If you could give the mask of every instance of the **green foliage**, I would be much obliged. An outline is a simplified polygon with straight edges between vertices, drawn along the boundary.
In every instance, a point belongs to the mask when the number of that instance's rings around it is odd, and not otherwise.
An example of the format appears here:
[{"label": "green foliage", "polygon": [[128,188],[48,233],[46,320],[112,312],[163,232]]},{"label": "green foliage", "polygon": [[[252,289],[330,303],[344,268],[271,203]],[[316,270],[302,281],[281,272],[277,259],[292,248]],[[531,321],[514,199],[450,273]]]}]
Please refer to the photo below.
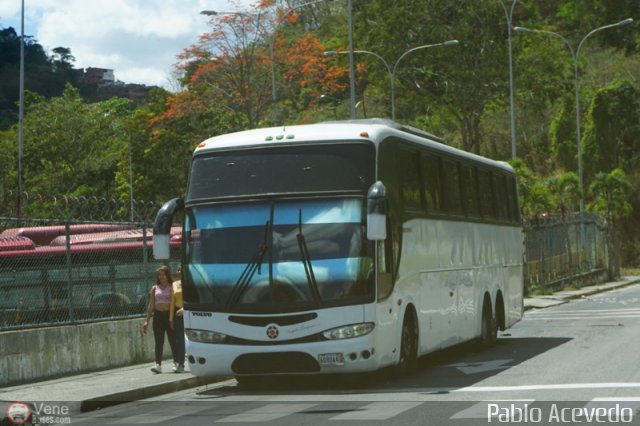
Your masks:
[{"label": "green foliage", "polygon": [[617,168],[609,173],[601,172],[597,174],[589,188],[594,200],[587,206],[590,210],[603,215],[610,221],[627,217],[631,214],[632,210],[631,205],[628,200],[631,187],[624,170]]},{"label": "green foliage", "polygon": [[565,170],[577,170],[577,152],[576,129],[575,106],[575,96],[563,96],[561,108],[553,119],[549,130],[552,150],[558,167]]},{"label": "green foliage", "polygon": [[583,139],[584,149],[585,177],[591,177],[597,173],[606,171],[618,167],[624,170],[636,170],[640,164],[640,143],[638,142],[640,133],[640,91],[630,81],[616,81],[599,90],[595,95],[589,107],[588,114],[589,118]]},{"label": "green foliage", "polygon": [[[24,188],[27,192],[41,194],[64,194],[76,196],[108,196],[115,193],[115,172],[126,138],[121,121],[130,114],[129,100],[115,98],[100,103],[88,104],[83,101],[77,89],[67,85],[61,97],[31,103],[27,109],[24,127]],[[16,170],[16,164],[3,164],[3,170]],[[8,140],[2,144],[16,143]]]},{"label": "green foliage", "polygon": [[553,199],[552,195],[547,186],[544,182],[537,179],[537,178],[522,160],[517,159],[510,162],[517,174],[518,192],[521,210],[523,216],[529,218],[533,218],[543,213],[548,213],[554,209]]},{"label": "green foliage", "polygon": [[[74,60],[69,49],[58,47],[53,50],[54,54],[51,58],[47,56],[42,46],[34,41],[31,36],[25,36],[24,57],[24,79],[25,89],[38,93],[44,96],[60,96],[66,83],[75,83],[76,79],[72,64]],[[18,110],[20,66],[20,37],[13,28],[0,29],[0,129],[6,129],[17,122]]]},{"label": "green foliage", "polygon": [[546,184],[556,207],[559,210],[563,217],[565,217],[567,213],[578,210],[580,201],[582,194],[579,183],[579,178],[577,174],[572,172],[568,172],[561,175],[552,177],[546,180]]}]

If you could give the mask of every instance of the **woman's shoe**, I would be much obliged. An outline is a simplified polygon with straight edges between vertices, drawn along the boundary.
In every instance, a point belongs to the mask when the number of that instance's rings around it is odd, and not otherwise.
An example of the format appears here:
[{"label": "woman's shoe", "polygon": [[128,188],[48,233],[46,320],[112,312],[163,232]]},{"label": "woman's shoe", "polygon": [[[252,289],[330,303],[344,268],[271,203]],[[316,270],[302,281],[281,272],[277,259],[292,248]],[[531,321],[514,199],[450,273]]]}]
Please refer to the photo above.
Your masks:
[{"label": "woman's shoe", "polygon": [[152,373],[158,374],[162,373],[162,369],[160,364],[155,364],[155,366],[150,369]]}]

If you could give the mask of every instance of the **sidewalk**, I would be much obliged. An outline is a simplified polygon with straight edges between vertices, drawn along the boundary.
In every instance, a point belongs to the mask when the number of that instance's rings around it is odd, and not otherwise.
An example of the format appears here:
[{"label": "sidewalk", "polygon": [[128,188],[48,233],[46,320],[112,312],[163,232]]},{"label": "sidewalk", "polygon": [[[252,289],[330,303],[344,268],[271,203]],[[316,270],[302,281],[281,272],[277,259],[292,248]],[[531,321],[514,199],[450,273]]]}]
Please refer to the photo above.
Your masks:
[{"label": "sidewalk", "polygon": [[[186,371],[182,375],[170,372],[171,362],[164,362],[165,373],[157,375],[150,372],[151,363],[144,364],[73,376],[29,384],[9,387],[0,389],[0,401],[23,402],[50,402],[66,406],[73,413],[92,410],[115,403],[142,399],[230,379],[227,377],[197,378]],[[580,290],[559,292],[552,295],[527,298],[524,301],[525,310],[543,308],[568,302],[569,300],[623,287],[640,282],[640,277],[625,277],[620,281],[586,287]]]},{"label": "sidewalk", "polygon": [[524,299],[524,306],[525,310],[545,308],[569,302],[570,300],[589,296],[595,294],[612,290],[628,286],[633,284],[640,283],[640,276],[623,276],[620,281],[611,282],[607,283],[584,287],[578,290],[570,290],[557,292],[550,295],[544,295],[534,296]]},{"label": "sidewalk", "polygon": [[[118,403],[143,399],[230,379],[230,377],[209,377],[205,378],[192,376],[187,367],[184,373],[179,374],[171,372],[172,362],[163,362],[163,374],[155,374],[150,371],[153,363],[149,363],[60,378],[22,385],[0,388],[0,401],[40,403],[38,402],[50,402],[55,405],[68,407],[72,414],[93,410]],[[1,420],[4,413],[0,413]]]}]

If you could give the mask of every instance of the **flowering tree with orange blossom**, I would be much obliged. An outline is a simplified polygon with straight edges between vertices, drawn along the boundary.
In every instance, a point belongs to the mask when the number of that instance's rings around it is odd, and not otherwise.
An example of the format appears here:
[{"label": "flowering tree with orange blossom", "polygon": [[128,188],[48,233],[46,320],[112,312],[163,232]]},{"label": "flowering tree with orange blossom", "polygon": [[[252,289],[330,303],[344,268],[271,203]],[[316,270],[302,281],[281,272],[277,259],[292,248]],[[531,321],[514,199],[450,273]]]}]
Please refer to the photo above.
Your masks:
[{"label": "flowering tree with orange blossom", "polygon": [[314,107],[322,94],[344,91],[348,83],[348,69],[323,56],[325,48],[304,23],[298,24],[304,10],[293,13],[291,9],[274,7],[272,2],[263,2],[254,7],[232,13],[217,14],[210,17],[211,30],[201,35],[197,44],[185,49],[179,56],[176,68],[182,74],[181,82],[185,90],[169,99],[171,106],[158,122],[180,116],[191,115],[203,109],[211,109],[212,105],[222,113],[234,118],[225,121],[230,127],[209,130],[213,132],[221,133],[243,127],[250,128],[286,122],[304,121],[305,112]]}]

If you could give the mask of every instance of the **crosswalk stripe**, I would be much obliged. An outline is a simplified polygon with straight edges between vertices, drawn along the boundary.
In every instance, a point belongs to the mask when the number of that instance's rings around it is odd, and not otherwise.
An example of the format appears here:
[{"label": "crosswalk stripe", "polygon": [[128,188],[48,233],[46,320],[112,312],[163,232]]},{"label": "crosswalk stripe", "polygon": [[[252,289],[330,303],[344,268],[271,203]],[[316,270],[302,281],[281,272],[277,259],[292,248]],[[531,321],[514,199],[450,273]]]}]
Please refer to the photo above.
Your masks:
[{"label": "crosswalk stripe", "polygon": [[233,415],[217,420],[217,422],[264,422],[274,420],[280,418],[303,411],[315,406],[316,404],[269,404],[239,414]]},{"label": "crosswalk stripe", "polygon": [[[640,406],[640,397],[618,397],[596,397],[585,403],[578,411],[572,410],[570,415],[585,417],[598,415],[605,416],[603,409],[607,410],[605,415],[616,421],[635,416]],[[396,401],[392,402],[376,402],[359,407],[353,408],[329,419],[341,421],[365,421],[386,420],[399,415],[418,406],[422,405],[427,401]],[[281,418],[308,410],[321,404],[289,403],[271,403],[247,411],[221,418],[216,422],[227,423],[252,423],[276,421]],[[94,420],[107,420],[109,424],[151,424],[164,423],[180,418],[186,419],[204,410],[211,411],[212,405],[189,405],[180,407],[164,407],[147,411],[141,414],[113,419],[100,416],[94,417]],[[496,411],[495,405],[500,412],[521,412],[534,405],[536,399],[501,399],[497,400],[486,400],[478,402],[468,401],[469,406],[451,415],[450,419],[457,420],[481,419],[490,422],[497,419],[497,416],[491,417],[491,410]],[[569,415],[557,409],[564,409],[564,402],[550,403],[557,407],[556,411],[552,411],[544,405],[540,406],[545,414],[558,413],[562,412],[564,416]],[[568,402],[566,407],[571,407],[572,402]]]},{"label": "crosswalk stripe", "polygon": [[212,407],[200,406],[197,408],[192,405],[177,407],[171,404],[171,406],[133,416],[128,416],[108,423],[111,424],[157,424],[185,416],[194,414]]},{"label": "crosswalk stripe", "polygon": [[330,420],[383,420],[388,419],[417,406],[422,404],[422,402],[377,402],[362,407],[357,410],[347,412],[331,418]]}]

